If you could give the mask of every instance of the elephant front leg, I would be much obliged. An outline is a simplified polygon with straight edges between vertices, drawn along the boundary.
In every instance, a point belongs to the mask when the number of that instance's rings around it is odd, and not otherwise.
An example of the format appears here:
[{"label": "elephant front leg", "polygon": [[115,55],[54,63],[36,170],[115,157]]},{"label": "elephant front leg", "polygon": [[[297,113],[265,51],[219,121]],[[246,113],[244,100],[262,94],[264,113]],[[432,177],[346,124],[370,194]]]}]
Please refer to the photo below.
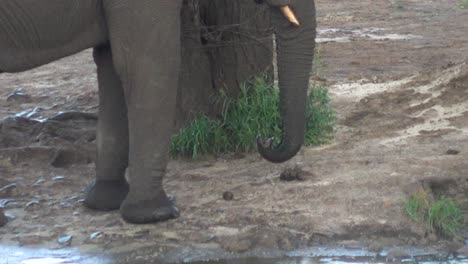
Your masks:
[{"label": "elephant front leg", "polygon": [[126,221],[134,223],[145,223],[162,221],[177,217],[179,213],[164,191],[163,182],[169,157],[170,140],[173,132],[180,63],[180,14],[181,0],[164,1],[140,0],[138,1],[120,1],[118,5],[111,1],[104,2],[107,16],[114,63],[124,87],[128,113],[129,135],[129,180],[130,190],[120,209],[122,216]]},{"label": "elephant front leg", "polygon": [[[142,69],[138,71],[138,84],[129,91],[128,99],[130,146],[129,180],[130,190],[121,207],[121,214],[126,221],[134,223],[145,223],[162,221],[177,217],[179,214],[178,210],[167,196],[163,187],[163,178],[165,174],[169,156],[170,140],[173,130],[177,89],[177,80],[178,64],[177,60],[159,58],[163,60],[155,66],[143,63],[138,65],[146,65],[142,68],[150,69],[159,68],[155,71]],[[155,76],[155,72],[160,73]],[[151,75],[149,79],[147,74]]]},{"label": "elephant front leg", "polygon": [[120,80],[114,68],[111,52],[109,46],[95,48],[93,54],[97,67],[97,71],[99,87],[99,113],[97,133],[96,179],[86,188],[85,205],[90,208],[100,210],[112,210],[119,209],[128,192],[129,188],[124,176],[128,163],[128,155],[129,147],[127,111],[123,88]]}]

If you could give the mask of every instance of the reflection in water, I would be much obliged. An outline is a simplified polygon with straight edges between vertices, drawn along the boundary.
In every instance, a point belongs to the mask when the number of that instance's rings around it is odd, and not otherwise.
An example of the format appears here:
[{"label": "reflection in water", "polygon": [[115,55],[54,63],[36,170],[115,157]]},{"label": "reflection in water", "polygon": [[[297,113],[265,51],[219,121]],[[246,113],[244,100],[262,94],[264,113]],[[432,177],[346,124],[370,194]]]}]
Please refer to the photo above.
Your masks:
[{"label": "reflection in water", "polygon": [[[218,261],[200,262],[192,262],[192,264],[323,264],[380,263],[411,263],[426,264],[445,263],[449,264],[468,263],[468,258],[463,256],[447,256],[447,254],[430,249],[404,248],[403,250],[411,256],[405,259],[388,259],[390,248],[385,249],[379,253],[375,253],[360,249],[352,250],[336,248],[327,248],[318,247],[292,251],[288,252],[284,258],[242,258]],[[159,264],[162,263],[155,258],[154,251],[151,247],[148,251],[132,250],[127,248],[128,252],[120,252],[112,258],[108,256],[88,254],[84,254],[77,249],[69,248],[57,249],[53,250],[49,249],[3,246],[0,245],[0,264],[95,264],[134,263],[138,259],[144,259],[144,262],[139,261],[138,263]],[[195,255],[201,252],[193,252]],[[181,263],[189,263],[185,261]]]},{"label": "reflection in water", "polygon": [[57,264],[70,262],[70,259],[54,258],[37,258],[33,259],[30,259],[22,261],[21,264]]},{"label": "reflection in water", "polygon": [[53,250],[40,248],[19,247],[5,246],[0,245],[0,264],[108,264],[113,263],[110,258],[106,257],[89,255],[80,253],[77,249],[66,248]]},{"label": "reflection in water", "polygon": [[393,248],[387,248],[379,253],[372,252],[362,249],[325,248],[321,247],[313,247],[315,248],[304,249],[288,252],[286,257],[282,259],[258,259],[254,258],[246,259],[237,259],[220,261],[206,262],[198,262],[192,264],[333,264],[371,263],[407,263],[430,264],[440,263],[451,264],[468,263],[468,257],[462,256],[447,256],[447,253],[441,252],[427,248],[424,249],[407,247],[403,249],[410,257],[402,259],[390,259],[388,254]]}]

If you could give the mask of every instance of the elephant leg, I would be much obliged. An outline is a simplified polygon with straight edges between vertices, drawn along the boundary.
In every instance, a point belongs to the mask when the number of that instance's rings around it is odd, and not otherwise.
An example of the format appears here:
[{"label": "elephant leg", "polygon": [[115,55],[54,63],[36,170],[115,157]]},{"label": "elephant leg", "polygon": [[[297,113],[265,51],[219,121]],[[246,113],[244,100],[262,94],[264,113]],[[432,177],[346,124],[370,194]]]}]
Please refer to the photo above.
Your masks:
[{"label": "elephant leg", "polygon": [[114,62],[116,68],[124,87],[128,109],[129,133],[129,178],[130,190],[121,207],[121,214],[126,221],[134,223],[145,223],[162,221],[177,217],[178,210],[167,196],[163,188],[163,178],[166,172],[171,135],[173,131],[180,62],[180,0],[166,0],[160,1],[146,0],[119,2],[119,5],[105,5]]},{"label": "elephant leg", "polygon": [[119,209],[128,192],[129,188],[124,176],[126,168],[128,165],[128,154],[129,148],[127,110],[122,84],[114,69],[111,52],[108,46],[96,47],[93,54],[97,67],[97,71],[99,87],[99,113],[97,133],[96,180],[87,187],[85,201],[85,205],[92,209],[105,210],[112,210]]}]

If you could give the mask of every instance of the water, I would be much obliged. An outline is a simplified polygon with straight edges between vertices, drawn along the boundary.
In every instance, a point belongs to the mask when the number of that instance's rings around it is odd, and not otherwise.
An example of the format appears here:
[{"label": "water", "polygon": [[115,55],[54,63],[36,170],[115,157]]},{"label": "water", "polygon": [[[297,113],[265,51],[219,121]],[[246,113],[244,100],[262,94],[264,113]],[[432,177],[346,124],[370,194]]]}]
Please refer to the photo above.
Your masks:
[{"label": "water", "polygon": [[[468,257],[462,256],[455,256],[429,249],[409,248],[402,249],[411,256],[401,259],[389,259],[388,253],[392,248],[384,249],[381,253],[376,253],[361,249],[324,248],[320,247],[292,251],[285,253],[283,258],[240,258],[243,256],[228,255],[221,255],[225,257],[230,256],[228,260],[222,260],[190,262],[190,258],[180,259],[178,263],[207,264],[320,264],[326,264],[330,263],[341,264],[364,263],[411,263],[426,264],[445,263],[449,264],[468,263]],[[148,251],[132,250],[126,253],[121,252],[113,257],[112,254],[105,256],[102,254],[88,254],[74,248],[54,249],[44,249],[21,247],[0,246],[0,264],[81,264],[140,263],[166,263],[154,258],[154,251],[150,247]],[[201,252],[193,251],[190,255],[194,256]],[[211,254],[211,258],[215,255]],[[142,262],[137,260],[145,260]]]},{"label": "water", "polygon": [[447,256],[447,253],[439,252],[432,249],[408,248],[402,249],[409,254],[410,257],[394,259],[387,254],[393,248],[388,248],[379,253],[372,252],[362,249],[323,248],[321,247],[312,248],[293,251],[287,253],[285,258],[262,258],[264,259],[254,258],[223,260],[207,262],[195,262],[192,264],[326,264],[330,263],[337,264],[368,263],[410,263],[427,264],[444,263],[451,264],[468,263],[468,257],[464,256],[457,256],[451,255]]}]

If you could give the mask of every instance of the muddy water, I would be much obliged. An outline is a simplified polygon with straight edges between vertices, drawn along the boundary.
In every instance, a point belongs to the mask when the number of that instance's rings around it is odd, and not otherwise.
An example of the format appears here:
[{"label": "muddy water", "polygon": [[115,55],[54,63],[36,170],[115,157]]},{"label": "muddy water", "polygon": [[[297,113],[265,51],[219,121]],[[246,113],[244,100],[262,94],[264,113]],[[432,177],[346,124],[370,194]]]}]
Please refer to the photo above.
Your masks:
[{"label": "muddy water", "polygon": [[395,249],[386,249],[379,253],[370,252],[366,250],[352,250],[328,248],[312,248],[310,249],[295,251],[287,253],[288,257],[282,258],[263,258],[265,259],[255,258],[225,260],[206,262],[197,262],[193,264],[201,264],[205,263],[212,264],[305,264],[328,263],[348,264],[355,263],[415,263],[422,264],[445,263],[453,264],[457,263],[468,263],[468,258],[464,256],[459,256],[449,255],[429,249],[420,249],[412,248],[402,249],[401,252],[405,252],[409,255],[406,257],[393,257],[391,251],[395,252]]},{"label": "muddy water", "polygon": [[[334,248],[313,248],[293,251],[282,254],[285,257],[277,258],[243,258],[240,256],[231,255],[228,260],[218,260],[193,262],[186,258],[177,260],[168,260],[162,256],[156,257],[152,253],[146,254],[139,250],[126,253],[117,253],[114,255],[110,253],[83,253],[81,250],[72,248],[50,249],[4,246],[0,246],[0,264],[9,264],[13,263],[24,264],[85,264],[92,263],[96,264],[125,263],[181,263],[204,264],[304,264],[327,263],[417,263],[425,264],[440,263],[468,263],[468,258],[464,256],[456,256],[430,249],[423,249],[411,248],[399,249],[391,248],[385,249],[378,253],[370,252],[366,250],[358,249],[351,250]],[[395,257],[389,252],[396,251],[407,253],[408,257]],[[195,255],[203,254],[198,251]],[[227,257],[221,254],[220,256]]]}]

